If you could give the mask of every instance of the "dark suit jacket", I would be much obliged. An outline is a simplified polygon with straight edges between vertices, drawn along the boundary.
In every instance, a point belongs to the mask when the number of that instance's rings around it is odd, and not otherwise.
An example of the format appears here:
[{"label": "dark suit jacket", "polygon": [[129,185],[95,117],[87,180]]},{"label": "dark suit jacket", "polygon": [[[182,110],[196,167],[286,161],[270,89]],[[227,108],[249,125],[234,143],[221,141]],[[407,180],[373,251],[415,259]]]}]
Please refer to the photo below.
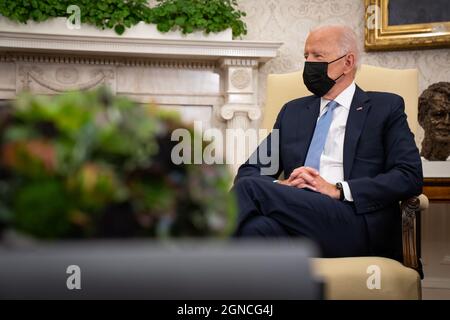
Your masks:
[{"label": "dark suit jacket", "polygon": [[[420,156],[414,141],[414,137],[407,123],[403,99],[396,94],[377,92],[366,92],[356,87],[347,122],[344,143],[344,180],[348,182],[354,201],[355,214],[363,214],[366,218],[373,254],[389,256],[398,255],[401,248],[401,216],[399,202],[422,192],[423,176]],[[277,118],[274,128],[280,130],[280,150],[271,150],[271,135],[268,136],[268,152],[271,156],[278,157],[280,165],[278,172],[270,177],[277,178],[282,171],[287,178],[295,168],[303,166],[314,131],[320,107],[320,98],[316,96],[309,96],[291,101],[284,105]],[[236,179],[246,176],[260,176],[261,163],[251,164],[248,161],[240,167]]]}]

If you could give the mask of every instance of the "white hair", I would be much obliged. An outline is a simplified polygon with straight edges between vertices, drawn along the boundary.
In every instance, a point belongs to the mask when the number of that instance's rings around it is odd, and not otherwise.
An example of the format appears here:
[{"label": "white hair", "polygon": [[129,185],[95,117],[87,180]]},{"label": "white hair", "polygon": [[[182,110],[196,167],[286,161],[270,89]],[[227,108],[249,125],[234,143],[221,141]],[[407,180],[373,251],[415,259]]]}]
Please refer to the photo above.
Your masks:
[{"label": "white hair", "polygon": [[324,31],[327,29],[338,29],[340,32],[340,36],[336,40],[338,46],[340,50],[340,54],[344,55],[350,52],[354,53],[355,59],[355,70],[360,66],[360,51],[358,43],[357,37],[353,29],[348,26],[344,25],[323,25],[315,28],[310,31],[310,33],[318,31]]}]

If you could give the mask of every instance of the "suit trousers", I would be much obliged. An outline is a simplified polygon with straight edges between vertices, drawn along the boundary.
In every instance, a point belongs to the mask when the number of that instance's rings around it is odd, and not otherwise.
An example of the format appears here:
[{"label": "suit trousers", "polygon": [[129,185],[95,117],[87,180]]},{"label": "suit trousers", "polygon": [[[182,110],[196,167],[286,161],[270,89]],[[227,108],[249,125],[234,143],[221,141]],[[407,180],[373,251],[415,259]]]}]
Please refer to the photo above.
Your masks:
[{"label": "suit trousers", "polygon": [[314,242],[320,250],[323,257],[341,257],[370,255],[369,238],[366,221],[364,215],[357,215],[353,203],[337,200],[325,195],[306,189],[301,189],[274,183],[272,177],[260,176],[239,177],[232,190],[238,199],[239,213],[235,237],[304,237]]}]

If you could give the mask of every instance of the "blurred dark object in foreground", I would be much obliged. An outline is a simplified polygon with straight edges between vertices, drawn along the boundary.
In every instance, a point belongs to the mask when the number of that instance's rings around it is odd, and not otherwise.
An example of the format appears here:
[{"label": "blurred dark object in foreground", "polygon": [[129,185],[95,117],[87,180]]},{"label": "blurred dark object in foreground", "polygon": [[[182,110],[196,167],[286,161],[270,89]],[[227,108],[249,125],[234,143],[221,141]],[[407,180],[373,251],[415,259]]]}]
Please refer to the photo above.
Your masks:
[{"label": "blurred dark object in foreground", "polygon": [[184,241],[159,243],[150,241],[140,242],[133,241],[109,242],[90,241],[74,243],[32,246],[27,246],[19,248],[0,246],[0,299],[131,299],[212,300],[271,299],[275,300],[320,299],[322,295],[321,285],[314,279],[311,272],[309,258],[315,255],[315,249],[307,242],[296,240],[275,241],[264,240],[248,242],[198,242]]}]

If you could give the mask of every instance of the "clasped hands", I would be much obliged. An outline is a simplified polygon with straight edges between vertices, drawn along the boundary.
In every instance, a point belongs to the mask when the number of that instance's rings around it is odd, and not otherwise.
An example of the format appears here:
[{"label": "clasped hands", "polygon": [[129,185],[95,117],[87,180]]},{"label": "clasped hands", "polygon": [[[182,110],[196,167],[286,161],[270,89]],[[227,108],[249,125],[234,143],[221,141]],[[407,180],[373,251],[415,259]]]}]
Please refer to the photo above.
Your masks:
[{"label": "clasped hands", "polygon": [[280,180],[279,183],[285,185],[298,188],[307,188],[314,191],[327,195],[335,199],[339,199],[340,195],[339,191],[334,184],[329,183],[324,179],[320,175],[318,171],[313,168],[307,167],[299,167],[294,170],[291,174],[288,179]]}]

